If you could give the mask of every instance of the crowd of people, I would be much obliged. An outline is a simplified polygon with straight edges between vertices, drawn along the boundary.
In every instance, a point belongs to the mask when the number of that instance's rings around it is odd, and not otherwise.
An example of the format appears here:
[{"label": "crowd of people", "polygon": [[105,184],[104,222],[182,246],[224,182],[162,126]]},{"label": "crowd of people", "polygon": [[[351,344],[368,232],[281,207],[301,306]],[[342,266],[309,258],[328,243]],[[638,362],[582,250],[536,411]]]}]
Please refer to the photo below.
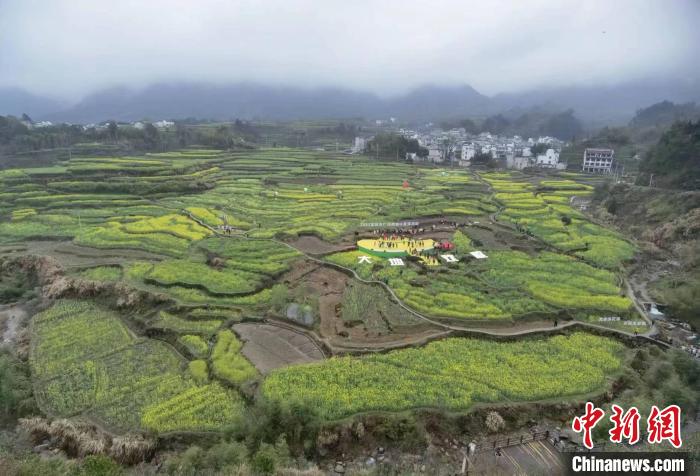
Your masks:
[{"label": "crowd of people", "polygon": [[456,221],[449,221],[443,219],[437,224],[431,224],[429,228],[421,227],[400,228],[396,228],[388,230],[378,229],[373,229],[372,234],[376,236],[386,236],[388,233],[392,236],[402,236],[406,235],[411,236],[424,233],[428,231],[434,231],[440,227],[441,228],[446,227],[456,229],[462,225]]},{"label": "crowd of people", "polygon": [[396,234],[389,235],[385,234],[376,241],[378,246],[380,249],[385,248],[389,250],[404,251],[411,255],[416,256],[424,251],[423,249],[427,241],[423,239],[416,239]]}]

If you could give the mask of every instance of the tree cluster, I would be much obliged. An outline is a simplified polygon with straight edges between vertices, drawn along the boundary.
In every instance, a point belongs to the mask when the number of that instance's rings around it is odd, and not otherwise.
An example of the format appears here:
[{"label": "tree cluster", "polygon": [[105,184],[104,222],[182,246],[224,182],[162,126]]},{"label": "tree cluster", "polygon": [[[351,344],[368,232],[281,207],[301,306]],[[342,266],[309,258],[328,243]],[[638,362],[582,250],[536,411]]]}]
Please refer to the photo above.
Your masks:
[{"label": "tree cluster", "polygon": [[669,130],[663,134],[657,144],[650,149],[643,159],[640,168],[641,174],[640,179],[641,183],[649,183],[649,174],[654,174],[654,181],[659,185],[671,188],[679,188],[689,190],[700,190],[700,121],[695,122],[689,121],[680,121],[673,124]]},{"label": "tree cluster", "polygon": [[479,123],[471,119],[463,119],[455,121],[445,121],[440,124],[445,129],[464,128],[467,133],[474,134],[485,132],[500,135],[519,135],[523,137],[550,136],[563,140],[573,140],[583,135],[583,127],[579,119],[575,117],[573,110],[570,109],[559,113],[548,113],[540,111],[531,111],[511,118],[503,114],[499,114],[488,117]]},{"label": "tree cluster", "polygon": [[696,120],[700,119],[700,108],[695,103],[677,104],[670,101],[663,101],[637,111],[635,116],[630,122],[630,127],[657,127],[668,126],[677,121],[683,121]]},{"label": "tree cluster", "polygon": [[404,160],[407,153],[416,153],[418,157],[426,157],[428,154],[428,150],[420,145],[416,139],[408,139],[400,135],[392,133],[380,133],[367,143],[365,152],[370,155],[382,158],[391,158],[400,160]]},{"label": "tree cluster", "polygon": [[84,128],[80,125],[60,124],[38,128],[32,128],[26,125],[32,121],[25,115],[22,120],[12,116],[0,116],[0,157],[8,158],[14,155],[31,154],[48,151],[58,152],[62,150],[66,156],[72,148],[79,144],[94,144],[98,143],[130,152],[156,152],[172,150],[194,145],[223,149],[245,147],[259,140],[259,134],[255,126],[246,121],[236,120],[232,124],[210,125],[193,125],[185,121],[176,123],[175,127],[168,130],[159,130],[151,122],[145,121],[141,129],[129,124],[120,124],[115,121],[109,121],[102,126]]}]

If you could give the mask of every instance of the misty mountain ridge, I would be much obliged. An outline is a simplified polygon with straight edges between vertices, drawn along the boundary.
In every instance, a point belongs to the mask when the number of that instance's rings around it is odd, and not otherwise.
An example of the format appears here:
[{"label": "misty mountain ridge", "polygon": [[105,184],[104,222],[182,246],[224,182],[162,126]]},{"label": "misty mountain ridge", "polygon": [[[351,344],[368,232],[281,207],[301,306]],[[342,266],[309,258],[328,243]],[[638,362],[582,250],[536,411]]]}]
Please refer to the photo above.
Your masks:
[{"label": "misty mountain ridge", "polygon": [[180,118],[189,117],[224,120],[232,118],[290,120],[294,119],[375,118],[394,116],[408,121],[429,120],[446,117],[460,117],[467,113],[487,114],[491,112],[490,99],[468,86],[444,87],[428,85],[417,88],[404,95],[386,99],[372,93],[332,87],[310,89],[271,86],[255,83],[239,83],[227,85],[220,85],[197,83],[162,83],[149,86],[141,90],[132,90],[125,88],[113,88],[90,95],[71,108],[45,115],[47,120],[85,123],[112,119],[120,121],[133,121],[145,118]]},{"label": "misty mountain ridge", "polygon": [[542,88],[530,91],[517,93],[504,93],[493,96],[493,101],[503,109],[514,108],[525,110],[537,107],[552,111],[559,111],[565,109],[573,109],[577,116],[592,125],[624,125],[640,110],[658,102],[669,101],[677,103],[696,102],[700,101],[700,80],[639,80],[615,85],[562,87],[556,88]]},{"label": "misty mountain ridge", "polygon": [[66,104],[54,99],[38,95],[33,94],[22,89],[13,87],[7,88],[0,87],[0,115],[11,115],[19,117],[25,113],[32,117],[45,115],[66,108]]},{"label": "misty mountain ridge", "polygon": [[381,118],[394,117],[407,122],[430,121],[469,117],[476,118],[494,114],[539,109],[555,112],[573,108],[578,118],[592,125],[623,124],[628,122],[639,109],[664,100],[680,102],[700,101],[700,85],[696,82],[667,81],[663,82],[640,81],[613,86],[554,88],[545,88],[519,93],[504,93],[489,97],[467,85],[455,86],[424,85],[399,96],[384,98],[372,93],[337,87],[306,89],[292,86],[284,87],[251,82],[216,84],[185,82],[159,83],[140,89],[121,87],[107,89],[93,93],[71,107],[62,108],[60,103],[16,89],[0,89],[0,114],[20,115],[24,112],[35,118],[59,122],[88,123],[108,120],[133,121],[144,119],[179,119],[189,117],[201,119],[226,120],[235,118],[284,120],[303,119]]}]

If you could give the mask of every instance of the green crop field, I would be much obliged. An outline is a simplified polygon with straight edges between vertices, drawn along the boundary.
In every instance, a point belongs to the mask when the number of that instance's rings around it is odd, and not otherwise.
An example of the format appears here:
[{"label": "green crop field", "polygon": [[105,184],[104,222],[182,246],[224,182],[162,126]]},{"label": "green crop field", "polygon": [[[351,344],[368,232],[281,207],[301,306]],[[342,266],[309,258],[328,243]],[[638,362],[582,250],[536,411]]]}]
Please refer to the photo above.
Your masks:
[{"label": "green crop field", "polygon": [[[116,314],[84,301],[62,301],[33,318],[32,333],[31,365],[40,404],[48,414],[58,416],[89,415],[115,429],[141,428],[160,431],[204,429],[216,429],[227,423],[242,407],[240,396],[222,389],[216,384],[200,386],[185,372],[183,360],[167,345],[157,341],[133,337]],[[203,397],[212,396],[211,406],[204,404],[198,406],[190,399]],[[183,412],[174,419],[166,417],[173,412]]]},{"label": "green crop field", "polygon": [[418,349],[402,350],[359,358],[348,357],[334,358],[322,363],[297,366],[275,371],[263,383],[263,396],[274,401],[304,403],[313,407],[325,418],[334,419],[360,412],[383,410],[398,411],[421,407],[436,407],[464,411],[479,402],[530,401],[584,394],[604,388],[608,379],[621,365],[621,345],[610,339],[583,334],[573,334],[534,341],[530,340],[514,343],[499,343],[469,339],[446,339]]},{"label": "green crop field", "polygon": [[[572,180],[543,180],[537,186],[522,180],[513,180],[513,177],[505,174],[485,174],[484,178],[495,191],[494,197],[503,207],[500,216],[559,250],[572,253],[595,265],[610,268],[615,268],[632,257],[635,251],[634,246],[614,232],[589,221],[581,213],[569,206],[569,196],[586,196],[592,194],[592,187]],[[565,216],[571,220],[567,225],[561,218]]]},{"label": "green crop field", "polygon": [[512,319],[532,313],[547,314],[566,309],[578,312],[588,311],[593,312],[599,311],[626,314],[632,305],[628,298],[622,296],[618,278],[610,271],[594,267],[572,257],[546,252],[531,256],[519,251],[491,251],[487,260],[473,260],[462,254],[463,261],[437,273],[426,274],[412,267],[397,268],[378,260],[371,264],[360,262],[361,251],[348,251],[328,256],[329,261],[353,268],[361,277],[382,280],[395,290],[398,296],[416,310],[432,316],[465,319]]}]

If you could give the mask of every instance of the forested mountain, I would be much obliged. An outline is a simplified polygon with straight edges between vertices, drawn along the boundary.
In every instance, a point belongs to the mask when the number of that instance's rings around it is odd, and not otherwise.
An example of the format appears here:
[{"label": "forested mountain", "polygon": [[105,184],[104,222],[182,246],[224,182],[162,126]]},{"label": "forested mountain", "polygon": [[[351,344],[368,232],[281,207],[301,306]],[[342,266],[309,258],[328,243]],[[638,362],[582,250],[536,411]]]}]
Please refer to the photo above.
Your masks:
[{"label": "forested mountain", "polygon": [[526,112],[512,111],[508,113],[489,116],[482,120],[465,118],[456,120],[446,120],[439,123],[444,129],[463,128],[468,132],[474,134],[482,132],[508,136],[519,135],[524,138],[543,136],[550,136],[569,141],[582,137],[584,129],[582,122],[576,116],[574,111],[570,109],[562,112],[551,112],[539,109],[534,109]]},{"label": "forested mountain", "polygon": [[695,120],[700,119],[700,107],[693,103],[676,104],[670,101],[663,101],[639,110],[630,122],[630,127],[653,127],[668,126],[677,121],[684,120]]},{"label": "forested mountain", "polygon": [[645,183],[650,174],[654,174],[654,181],[661,186],[691,190],[700,190],[700,121],[695,122],[689,121],[678,121],[668,131],[664,133],[659,141],[645,156],[640,166],[640,170],[644,175],[639,179]]}]

